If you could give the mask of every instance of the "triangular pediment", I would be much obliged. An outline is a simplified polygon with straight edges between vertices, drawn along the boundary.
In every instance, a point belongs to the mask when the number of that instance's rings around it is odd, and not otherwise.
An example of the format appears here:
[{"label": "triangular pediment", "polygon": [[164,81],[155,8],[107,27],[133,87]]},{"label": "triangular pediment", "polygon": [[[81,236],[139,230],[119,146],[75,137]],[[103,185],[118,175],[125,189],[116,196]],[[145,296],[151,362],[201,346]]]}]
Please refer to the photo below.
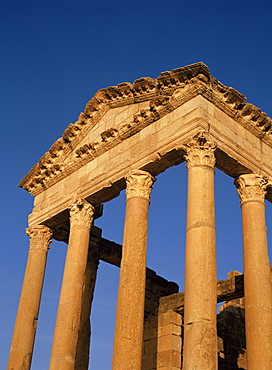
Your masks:
[{"label": "triangular pediment", "polygon": [[134,135],[149,125],[175,110],[198,95],[202,95],[206,99],[235,120],[238,124],[245,127],[269,146],[272,147],[272,121],[262,111],[246,101],[244,96],[232,88],[225,86],[210,75],[208,67],[201,62],[167,72],[163,72],[157,79],[147,78],[141,78],[132,83],[122,83],[116,86],[99,90],[86,106],[84,112],[80,114],[77,121],[69,126],[64,132],[62,137],[58,139],[26,176],[19,185],[35,196],[78,169],[128,138]]}]

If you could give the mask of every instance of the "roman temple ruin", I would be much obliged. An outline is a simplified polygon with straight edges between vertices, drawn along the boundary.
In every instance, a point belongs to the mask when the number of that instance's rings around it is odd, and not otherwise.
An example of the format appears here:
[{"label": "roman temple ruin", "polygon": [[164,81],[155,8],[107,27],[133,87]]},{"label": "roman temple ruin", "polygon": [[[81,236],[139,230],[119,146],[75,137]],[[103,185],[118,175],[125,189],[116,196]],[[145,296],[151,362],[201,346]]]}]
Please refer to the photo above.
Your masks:
[{"label": "roman temple ruin", "polygon": [[[98,263],[102,260],[120,267],[112,370],[151,370],[160,369],[211,370],[222,369],[272,370],[272,299],[271,276],[266,233],[265,200],[272,202],[272,120],[258,108],[247,102],[242,94],[212,77],[207,66],[201,62],[163,73],[157,78],[141,78],[132,83],[125,83],[99,90],[88,103],[76,122],[70,125],[19,184],[34,197],[34,208],[29,217],[29,226],[26,232],[30,239],[29,253],[12,341],[8,366],[9,370],[30,369],[49,245],[52,238],[67,243],[67,252],[51,354],[50,370],[88,369],[91,307]],[[157,175],[182,162],[186,163],[188,180],[186,237],[185,292],[179,294],[177,285],[162,278],[146,267],[146,252],[149,202]],[[214,167],[232,177],[240,198],[244,256],[244,276],[235,271],[229,273],[228,279],[217,282],[214,198]],[[102,217],[102,204],[118,196],[126,188],[126,212],[122,246],[103,238],[100,229],[92,225],[95,218]],[[225,302],[217,316],[216,310],[217,302]],[[230,323],[234,323],[235,330],[230,331]]]}]

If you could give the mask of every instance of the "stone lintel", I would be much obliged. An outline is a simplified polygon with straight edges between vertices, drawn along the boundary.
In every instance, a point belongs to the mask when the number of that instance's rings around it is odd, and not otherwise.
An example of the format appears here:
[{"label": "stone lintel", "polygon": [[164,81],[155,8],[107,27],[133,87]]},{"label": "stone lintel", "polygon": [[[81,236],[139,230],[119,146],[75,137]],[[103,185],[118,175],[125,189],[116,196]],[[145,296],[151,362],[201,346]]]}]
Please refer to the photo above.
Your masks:
[{"label": "stone lintel", "polygon": [[[243,284],[244,274],[234,275],[225,280],[221,280],[217,282],[217,301],[218,303],[232,300],[238,298],[244,297],[244,282]],[[160,300],[159,313],[163,313],[169,310],[173,310],[180,313],[183,313],[184,307],[184,292],[180,293],[176,293],[169,296],[163,297]],[[272,265],[271,267],[271,273],[272,271]]]},{"label": "stone lintel", "polygon": [[[219,280],[217,283],[217,301],[218,303],[232,300],[238,298],[244,297],[244,289],[243,280],[244,278],[243,274],[236,272],[229,272],[229,278],[224,280]],[[122,254],[122,245],[101,237],[91,234],[92,242],[96,239],[95,243],[99,249],[100,260],[113,265],[120,267],[120,263]],[[176,293],[165,297],[160,298],[160,303],[159,312],[162,313],[167,311],[170,309],[174,310],[178,312],[183,312],[184,298],[184,292],[180,293]],[[162,279],[160,285],[164,284],[165,279],[157,275],[156,276],[156,272],[148,268],[147,269],[147,278],[154,279]],[[271,267],[271,280],[272,278],[272,265]],[[101,229],[93,227],[99,230]]]},{"label": "stone lintel", "polygon": [[[71,197],[64,199],[62,197],[61,202],[53,207],[39,212],[35,212],[35,207],[29,217],[29,223],[30,227],[37,224],[44,224],[49,227],[54,227],[56,230],[52,238],[59,240],[64,240],[61,236],[61,232],[58,236],[57,229],[59,227],[64,230],[69,217],[68,208],[67,208],[71,202]],[[181,164],[184,160],[184,150],[177,148],[172,150],[171,150],[162,156],[160,155],[156,155],[154,161],[146,164],[141,169],[150,172],[154,177],[171,167]],[[239,161],[228,155],[219,148],[217,148],[215,152],[216,162],[216,167],[232,177],[235,178],[242,174],[254,172],[254,170],[259,170],[255,167],[249,168],[245,166]],[[90,203],[98,205],[113,199],[118,196],[123,189],[125,189],[125,180],[123,178],[112,183],[110,186],[105,187],[86,198]],[[268,186],[266,196],[267,201],[272,202],[272,186]]]},{"label": "stone lintel", "polygon": [[[272,184],[272,165],[269,159],[272,154],[272,149],[258,137],[223,112],[205,97],[198,95],[177,108],[173,111],[146,126],[137,133],[120,141],[113,138],[112,146],[108,146],[106,151],[91,160],[78,162],[71,173],[70,170],[61,177],[51,177],[43,187],[42,191],[36,194],[33,212],[29,217],[29,226],[42,224],[48,225],[58,214],[66,212],[73,200],[72,195],[77,193],[78,198],[85,199],[93,205],[104,203],[118,196],[125,187],[125,178],[131,170],[138,169],[149,172],[152,176],[156,176],[171,167],[182,163],[185,159],[184,144],[200,131],[208,131],[209,137],[216,145],[215,155],[216,159],[216,167],[236,179],[240,174],[264,172]],[[268,201],[272,202],[272,185],[270,185],[266,195]]]}]

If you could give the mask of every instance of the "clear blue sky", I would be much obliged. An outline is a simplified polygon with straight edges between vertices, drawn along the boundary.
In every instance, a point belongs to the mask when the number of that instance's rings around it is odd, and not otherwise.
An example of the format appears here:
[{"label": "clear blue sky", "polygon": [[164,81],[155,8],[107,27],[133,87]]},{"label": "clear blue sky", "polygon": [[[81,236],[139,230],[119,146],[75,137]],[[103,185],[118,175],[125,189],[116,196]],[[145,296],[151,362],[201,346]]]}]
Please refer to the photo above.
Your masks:
[{"label": "clear blue sky", "polygon": [[[272,117],[272,1],[268,1],[142,0],[74,1],[64,0],[46,1],[0,0],[0,115],[2,143],[1,148],[1,208],[0,325],[0,369],[5,369],[28,251],[28,238],[25,234],[27,215],[31,213],[33,197],[16,185],[62,133],[69,123],[75,121],[87,102],[101,88],[147,76],[156,77],[163,71],[202,61],[208,65],[212,75],[228,86],[232,86],[246,96],[251,102]],[[167,279],[177,282],[183,290],[186,198],[186,169],[183,164],[159,175],[153,191],[151,201],[148,253],[148,266]],[[239,201],[232,179],[217,171],[215,176],[216,191],[218,278],[223,280],[232,269],[242,271],[241,221]],[[118,268],[101,263],[93,309],[92,324],[93,332],[90,370],[105,370],[110,369],[116,294],[118,281]],[[46,370],[48,366],[58,297],[66,248],[65,244],[53,242],[50,248],[32,370]],[[105,205],[104,216],[95,223],[103,229],[103,237],[121,243],[124,213],[124,193],[119,198]],[[267,220],[271,253],[272,231],[272,205],[267,204]]]}]

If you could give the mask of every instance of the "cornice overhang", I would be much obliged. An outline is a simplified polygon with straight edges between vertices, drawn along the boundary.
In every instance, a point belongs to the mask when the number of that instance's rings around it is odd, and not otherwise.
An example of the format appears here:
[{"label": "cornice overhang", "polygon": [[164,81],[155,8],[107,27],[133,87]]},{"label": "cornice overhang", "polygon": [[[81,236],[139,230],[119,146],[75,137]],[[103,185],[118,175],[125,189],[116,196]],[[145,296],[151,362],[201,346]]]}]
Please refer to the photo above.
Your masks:
[{"label": "cornice overhang", "polygon": [[[258,108],[251,104],[246,102],[247,98],[231,87],[227,87],[210,75],[208,67],[204,63],[200,62],[188,66],[161,73],[157,79],[149,78],[141,78],[132,83],[122,83],[115,86],[99,90],[86,106],[84,112],[80,114],[77,121],[69,126],[64,132],[62,137],[58,139],[24,178],[20,183],[19,186],[35,196],[56,183],[127,138],[135,134],[144,128],[198,95],[201,95],[239,123],[272,148],[272,120]],[[86,144],[76,150],[74,160],[64,165],[63,161],[76,147],[84,137],[101,119],[109,109],[137,103],[149,100],[149,107],[134,115],[132,120],[118,129],[114,127],[101,133],[101,141]]]}]

